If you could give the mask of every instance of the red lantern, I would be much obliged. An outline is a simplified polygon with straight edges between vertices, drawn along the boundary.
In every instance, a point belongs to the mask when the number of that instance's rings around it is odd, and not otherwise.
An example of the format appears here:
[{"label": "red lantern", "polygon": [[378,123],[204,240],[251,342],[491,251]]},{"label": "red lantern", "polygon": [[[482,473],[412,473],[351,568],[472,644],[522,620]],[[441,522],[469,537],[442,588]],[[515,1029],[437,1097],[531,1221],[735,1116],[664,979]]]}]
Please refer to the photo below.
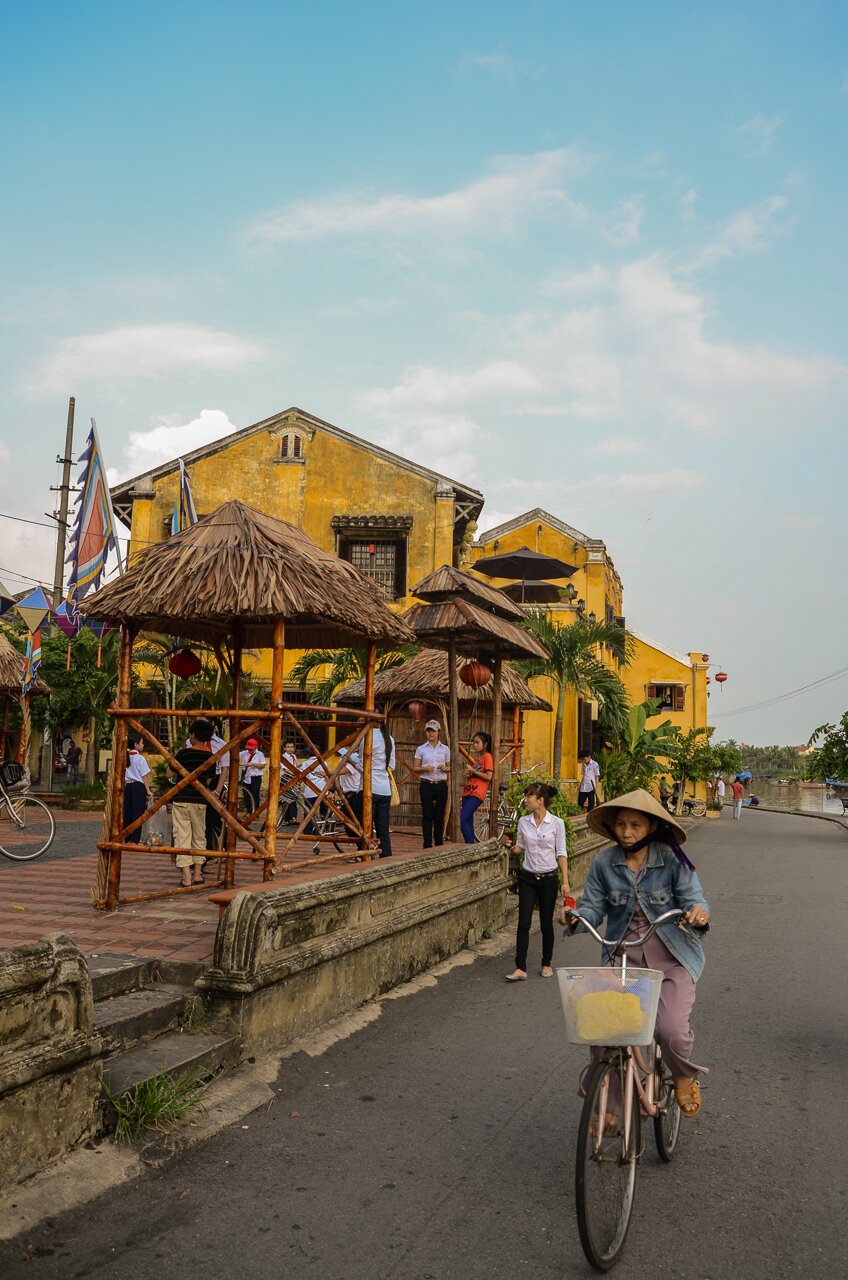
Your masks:
[{"label": "red lantern", "polygon": [[728,678],[727,673],[723,672],[718,672],[715,677],[716,683],[723,684]]},{"label": "red lantern", "polygon": [[709,654],[703,652],[702,657],[702,661],[705,662],[709,662]]},{"label": "red lantern", "polygon": [[408,711],[413,720],[417,723],[423,719],[426,711],[426,704],[418,700],[412,700],[408,705]]},{"label": "red lantern", "polygon": [[706,683],[708,686],[711,682],[711,678],[710,677],[706,677]]},{"label": "red lantern", "polygon": [[168,662],[169,671],[179,678],[187,678],[199,674],[202,669],[201,659],[189,647],[183,647],[171,655]]},{"label": "red lantern", "polygon": [[492,676],[492,671],[480,661],[475,659],[461,667],[459,671],[459,678],[468,688],[477,689],[488,683]]}]

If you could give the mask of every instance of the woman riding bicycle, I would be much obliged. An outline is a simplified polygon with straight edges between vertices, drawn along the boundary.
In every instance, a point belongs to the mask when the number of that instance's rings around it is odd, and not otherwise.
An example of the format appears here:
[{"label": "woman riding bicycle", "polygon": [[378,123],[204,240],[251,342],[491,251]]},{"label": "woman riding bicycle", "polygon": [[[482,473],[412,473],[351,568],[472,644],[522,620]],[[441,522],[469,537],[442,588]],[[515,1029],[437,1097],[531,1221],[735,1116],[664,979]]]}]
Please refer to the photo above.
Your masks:
[{"label": "woman riding bicycle", "polygon": [[[612,939],[641,937],[656,918],[675,907],[685,911],[685,921],[699,929],[708,927],[710,911],[693,865],[681,850],[687,832],[647,791],[639,789],[604,803],[587,816],[587,826],[597,834],[610,836],[614,843],[598,853],[592,863],[577,911],[595,927],[607,916],[607,936]],[[699,939],[671,922],[662,925],[648,942],[627,952],[632,963],[664,973],[655,1034],[674,1081],[675,1093],[682,1116],[693,1118],[702,1105],[697,1075],[708,1070],[690,1060],[694,1038],[689,1020],[695,997],[695,985],[704,967],[704,951]],[[562,923],[569,923],[563,910]]]}]

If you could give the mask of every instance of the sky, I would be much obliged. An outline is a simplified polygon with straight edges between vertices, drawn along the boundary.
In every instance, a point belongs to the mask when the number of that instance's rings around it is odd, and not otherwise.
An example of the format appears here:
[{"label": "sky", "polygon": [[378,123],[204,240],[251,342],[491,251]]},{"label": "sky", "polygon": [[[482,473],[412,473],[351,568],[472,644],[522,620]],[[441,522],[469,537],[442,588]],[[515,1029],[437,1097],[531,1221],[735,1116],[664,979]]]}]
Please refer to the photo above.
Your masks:
[{"label": "sky", "polygon": [[[145,5],[35,3],[5,7],[0,57],[0,508],[0,578],[13,589],[52,576],[54,541],[45,513],[53,511],[69,394],[76,397],[78,447],[93,416],[111,475],[125,477],[294,405],[484,491],[481,531],[538,505],[606,544],[624,582],[627,623],[673,649],[706,651],[729,680],[710,697],[717,737],[759,744],[801,742],[848,707],[846,528],[846,169],[848,110],[848,7],[841,3],[543,2],[311,4],[152,0]],[[844,674],[788,699],[770,700],[844,670]]]}]

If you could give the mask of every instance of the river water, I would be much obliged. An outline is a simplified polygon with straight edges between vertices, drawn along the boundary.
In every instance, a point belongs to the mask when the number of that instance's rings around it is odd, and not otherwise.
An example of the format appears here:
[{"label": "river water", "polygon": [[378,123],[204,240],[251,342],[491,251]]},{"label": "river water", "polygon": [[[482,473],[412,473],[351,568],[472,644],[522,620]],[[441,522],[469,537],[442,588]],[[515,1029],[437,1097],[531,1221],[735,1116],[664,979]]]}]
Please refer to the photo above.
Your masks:
[{"label": "river water", "polygon": [[[793,781],[780,784],[773,779],[754,777],[749,784],[745,794],[758,796],[762,804],[768,807],[798,812],[817,813],[826,813],[842,815],[843,809],[839,795],[823,787],[817,787]],[[848,792],[842,792],[847,796]]]}]

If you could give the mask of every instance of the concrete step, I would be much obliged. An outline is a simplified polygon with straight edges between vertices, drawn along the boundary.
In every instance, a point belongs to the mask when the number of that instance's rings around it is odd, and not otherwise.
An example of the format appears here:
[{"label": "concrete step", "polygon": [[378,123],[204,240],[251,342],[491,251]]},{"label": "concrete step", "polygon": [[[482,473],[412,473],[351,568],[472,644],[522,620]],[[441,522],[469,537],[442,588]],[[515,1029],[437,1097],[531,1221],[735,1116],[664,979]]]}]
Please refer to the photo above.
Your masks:
[{"label": "concrete step", "polygon": [[153,959],[140,959],[136,956],[109,953],[91,957],[88,962],[92,983],[95,1002],[128,992],[150,984],[155,978],[157,961]]},{"label": "concrete step", "polygon": [[235,1066],[238,1055],[238,1037],[210,1034],[196,1034],[169,1032],[145,1043],[115,1054],[105,1059],[103,1065],[103,1082],[113,1095],[117,1096],[158,1075],[166,1073],[177,1079],[194,1069],[205,1076],[210,1076],[220,1069]]},{"label": "concrete step", "polygon": [[94,1008],[95,1027],[105,1037],[107,1045],[116,1048],[125,1048],[149,1037],[164,1032],[188,1011],[197,996],[192,987],[158,982],[152,985],[97,1001]]}]

